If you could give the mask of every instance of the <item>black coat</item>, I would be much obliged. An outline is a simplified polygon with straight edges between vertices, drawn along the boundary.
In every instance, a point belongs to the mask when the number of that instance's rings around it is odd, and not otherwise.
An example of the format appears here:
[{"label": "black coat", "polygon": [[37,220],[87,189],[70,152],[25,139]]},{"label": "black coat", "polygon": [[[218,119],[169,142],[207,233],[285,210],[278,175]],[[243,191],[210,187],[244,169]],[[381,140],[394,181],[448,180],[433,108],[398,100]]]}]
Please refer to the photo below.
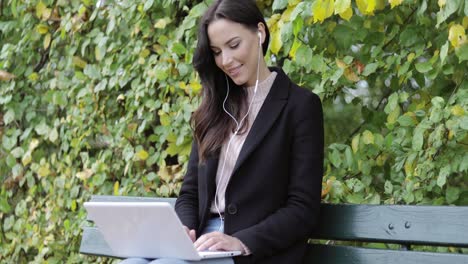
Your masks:
[{"label": "black coat", "polygon": [[[235,263],[301,263],[305,253],[307,238],[317,221],[321,198],[321,187],[323,171],[323,120],[321,103],[319,97],[311,92],[294,84],[280,68],[270,68],[278,74],[254,122],[241,150],[225,193],[225,220],[224,233],[239,238],[252,252],[252,256],[235,257]],[[198,235],[203,230],[210,216],[210,206],[215,194],[215,181],[219,157],[208,158],[203,164],[199,164],[197,144],[193,144],[186,175],[176,205],[176,211],[184,225],[196,230]]]}]

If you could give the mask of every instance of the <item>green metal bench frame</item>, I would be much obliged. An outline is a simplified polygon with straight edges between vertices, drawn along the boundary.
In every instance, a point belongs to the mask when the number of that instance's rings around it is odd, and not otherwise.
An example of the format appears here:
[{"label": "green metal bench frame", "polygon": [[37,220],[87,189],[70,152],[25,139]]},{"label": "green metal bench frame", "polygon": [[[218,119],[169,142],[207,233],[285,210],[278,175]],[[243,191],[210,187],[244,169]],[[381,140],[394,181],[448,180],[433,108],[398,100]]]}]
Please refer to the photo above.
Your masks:
[{"label": "green metal bench frame", "polygon": [[[411,245],[423,245],[468,248],[468,206],[417,206],[395,205],[359,205],[337,204],[322,204],[319,224],[315,232],[310,236],[312,239],[388,243],[401,245],[401,250],[379,249],[339,245],[309,244],[305,263],[336,264],[382,264],[387,263],[410,264],[434,264],[438,263],[457,264],[468,264],[468,254],[411,251]],[[90,255],[114,257],[113,253],[104,240],[96,227],[84,227],[80,249],[80,253]],[[175,205],[175,198],[154,198],[111,196],[93,196],[91,201],[134,201],[145,202],[164,201]]]}]

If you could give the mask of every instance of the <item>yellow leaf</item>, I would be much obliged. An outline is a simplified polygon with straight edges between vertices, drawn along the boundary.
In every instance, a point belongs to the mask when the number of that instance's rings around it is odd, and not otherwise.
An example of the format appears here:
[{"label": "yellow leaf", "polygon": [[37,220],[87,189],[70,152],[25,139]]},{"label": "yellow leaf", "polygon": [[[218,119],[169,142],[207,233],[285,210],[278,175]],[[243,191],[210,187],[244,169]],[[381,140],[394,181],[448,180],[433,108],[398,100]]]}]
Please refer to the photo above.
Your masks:
[{"label": "yellow leaf", "polygon": [[51,34],[49,33],[45,36],[43,44],[44,45],[44,49],[46,49],[50,46],[51,40]]},{"label": "yellow leaf", "polygon": [[462,22],[463,27],[466,29],[468,29],[468,16],[465,16]]},{"label": "yellow leaf", "polygon": [[336,0],[334,5],[335,13],[336,14],[344,13],[347,9],[351,7],[351,0]]},{"label": "yellow leaf", "polygon": [[37,81],[39,79],[39,75],[35,72],[34,72],[28,76],[28,79],[32,81]]},{"label": "yellow leaf", "polygon": [[410,53],[407,57],[408,62],[412,62],[415,57],[415,53]]},{"label": "yellow leaf", "polygon": [[284,22],[289,22],[290,20],[290,18],[292,13],[295,9],[295,7],[293,6],[288,6],[288,7],[283,13],[281,17],[281,20]]},{"label": "yellow leaf", "polygon": [[381,10],[385,9],[385,4],[386,6],[385,0],[376,0],[376,5],[375,9],[377,10]]},{"label": "yellow leaf", "polygon": [[283,44],[281,38],[280,30],[276,30],[276,31],[272,33],[272,38],[271,45],[270,45],[272,53],[277,54],[280,50]]},{"label": "yellow leaf", "polygon": [[454,134],[455,133],[451,130],[449,130],[448,137],[449,141],[450,140],[453,138]]},{"label": "yellow leaf", "polygon": [[158,172],[158,176],[165,182],[169,182],[172,178],[171,174],[169,172],[167,167],[160,167],[160,170]]},{"label": "yellow leaf", "polygon": [[288,2],[288,6],[295,6],[299,4],[299,3],[303,1],[301,0],[289,0]]},{"label": "yellow leaf", "polygon": [[36,26],[36,31],[41,34],[42,34],[42,35],[47,33],[48,32],[48,28],[47,26],[43,24],[40,24]]},{"label": "yellow leaf", "polygon": [[189,84],[190,87],[193,92],[196,93],[200,92],[200,91],[202,88],[201,84],[199,82],[193,81],[192,83],[192,80]]},{"label": "yellow leaf", "polygon": [[344,74],[345,78],[352,82],[358,82],[360,79],[357,75],[352,69],[348,67],[348,68],[345,69]]},{"label": "yellow leaf", "polygon": [[141,56],[139,57],[145,58],[149,56],[150,54],[150,50],[145,48],[145,49],[142,50],[139,55]]},{"label": "yellow leaf", "polygon": [[390,6],[391,4],[391,9],[392,9],[397,6],[402,4],[403,0],[389,0]]},{"label": "yellow leaf", "polygon": [[382,155],[379,155],[377,158],[376,163],[378,166],[382,166],[384,165],[386,160],[386,156]]},{"label": "yellow leaf", "polygon": [[344,13],[339,13],[339,16],[343,19],[349,21],[349,20],[353,15],[353,10],[351,6],[350,7],[343,12]]},{"label": "yellow leaf", "polygon": [[39,1],[36,6],[36,14],[37,18],[41,19],[44,12],[47,7],[46,6],[42,1]]},{"label": "yellow leaf", "polygon": [[90,169],[84,169],[86,170],[77,173],[76,176],[78,178],[82,180],[85,180],[89,178],[93,175],[93,171]]},{"label": "yellow leaf", "polygon": [[114,196],[118,196],[119,194],[119,183],[117,180],[114,184],[114,189],[113,187],[114,195]]},{"label": "yellow leaf", "polygon": [[376,7],[376,0],[356,0],[356,3],[360,12],[365,15],[373,15]]},{"label": "yellow leaf", "polygon": [[145,161],[149,156],[149,155],[145,150],[141,150],[137,152],[136,155],[139,160],[141,160]]},{"label": "yellow leaf", "polygon": [[72,61],[73,65],[74,65],[78,67],[83,69],[85,68],[87,64],[84,60],[77,56],[73,56]]},{"label": "yellow leaf", "polygon": [[37,173],[40,177],[45,177],[49,175],[50,174],[50,170],[49,170],[48,166],[44,165],[40,167]]},{"label": "yellow leaf", "polygon": [[31,153],[30,151],[27,151],[22,158],[22,162],[23,166],[26,166],[31,163],[32,160]]},{"label": "yellow leaf", "polygon": [[407,176],[411,176],[413,175],[414,167],[414,161],[410,161],[407,159],[404,166],[405,173]]},{"label": "yellow leaf", "polygon": [[400,109],[401,108],[397,107],[387,116],[387,122],[388,124],[392,124],[396,123],[397,120],[400,115]]},{"label": "yellow leaf", "polygon": [[443,8],[446,4],[446,0],[438,0],[438,4],[440,8]]},{"label": "yellow leaf", "polygon": [[314,19],[314,23],[318,22],[322,22],[327,18],[333,15],[334,9],[334,0],[318,0],[313,4],[312,9],[312,11]]},{"label": "yellow leaf", "polygon": [[352,149],[355,154],[358,151],[360,138],[360,134],[359,134],[355,136],[354,137],[352,140]]},{"label": "yellow leaf", "polygon": [[337,59],[336,58],[336,63],[339,68],[344,69],[348,67],[344,61]]},{"label": "yellow leaf", "polygon": [[451,26],[449,30],[449,36],[448,38],[451,43],[453,47],[457,48],[463,44],[465,43],[466,39],[465,30],[463,26],[458,24],[455,24]]},{"label": "yellow leaf", "polygon": [[363,143],[367,145],[370,144],[374,144],[374,136],[372,132],[368,130],[367,130],[365,131],[364,131],[362,135],[363,137]]},{"label": "yellow leaf", "polygon": [[275,31],[275,29],[277,25],[277,23],[281,17],[281,15],[279,14],[275,14],[269,18],[267,22],[268,28],[269,28],[271,32]]},{"label": "yellow leaf", "polygon": [[463,116],[465,112],[463,108],[463,107],[460,106],[460,105],[456,105],[452,107],[451,112],[453,115],[458,116]]},{"label": "yellow leaf", "polygon": [[29,145],[29,151],[33,151],[39,144],[39,140],[34,138],[35,139],[32,139]]},{"label": "yellow leaf", "polygon": [[292,46],[290,51],[289,54],[289,55],[292,59],[294,62],[296,59],[296,53],[298,49],[302,44],[301,42],[296,39],[295,39]]},{"label": "yellow leaf", "polygon": [[16,76],[8,72],[1,70],[0,71],[0,80],[3,81],[8,81],[15,78]]},{"label": "yellow leaf", "polygon": [[154,26],[154,28],[163,29],[166,27],[167,23],[166,19],[162,18],[164,19],[161,19],[157,20],[157,21]]}]

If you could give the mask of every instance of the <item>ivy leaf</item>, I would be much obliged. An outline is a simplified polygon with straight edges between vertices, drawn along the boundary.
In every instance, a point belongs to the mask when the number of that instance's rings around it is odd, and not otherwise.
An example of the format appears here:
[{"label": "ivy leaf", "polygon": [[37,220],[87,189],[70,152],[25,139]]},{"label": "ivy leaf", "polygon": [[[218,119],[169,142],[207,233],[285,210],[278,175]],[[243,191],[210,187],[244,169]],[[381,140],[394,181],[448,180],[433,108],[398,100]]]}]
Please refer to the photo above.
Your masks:
[{"label": "ivy leaf", "polygon": [[452,14],[456,12],[461,3],[461,0],[449,0],[451,1],[446,1],[446,3],[444,7],[440,9],[440,10],[437,14],[437,22],[436,27],[439,27],[440,24],[449,18]]},{"label": "ivy leaf", "polygon": [[429,61],[425,61],[427,62],[423,62],[415,64],[416,70],[421,73],[425,73],[429,72],[432,68],[432,63]]},{"label": "ivy leaf", "polygon": [[384,185],[384,189],[386,194],[392,194],[393,190],[393,185],[390,181],[386,180]]},{"label": "ivy leaf", "polygon": [[424,131],[426,130],[418,126],[414,131],[413,137],[412,140],[412,149],[417,151],[421,150],[423,145],[424,139]]},{"label": "ivy leaf", "polygon": [[367,130],[363,132],[362,137],[363,143],[367,145],[370,144],[374,144],[374,136],[372,132],[368,130]]},{"label": "ivy leaf", "polygon": [[0,212],[7,214],[11,211],[11,206],[10,206],[6,197],[0,197]]},{"label": "ivy leaf", "polygon": [[39,135],[43,136],[49,134],[50,129],[44,121],[42,121],[42,122],[38,124],[35,128],[36,133]]},{"label": "ivy leaf", "polygon": [[288,4],[288,0],[274,0],[272,7],[273,11],[277,10],[281,10],[285,8],[286,8],[287,4]]},{"label": "ivy leaf", "polygon": [[449,44],[448,40],[441,48],[440,54],[441,64],[444,64],[446,58],[448,53]]},{"label": "ivy leaf", "polygon": [[462,46],[455,50],[455,52],[459,60],[459,64],[460,63],[463,61],[468,60],[468,43],[467,43],[463,45]]},{"label": "ivy leaf", "polygon": [[11,109],[9,109],[3,117],[3,121],[5,125],[7,125],[11,123],[15,118],[15,112]]},{"label": "ivy leaf", "polygon": [[50,46],[51,40],[51,35],[49,32],[44,38],[43,45],[44,49],[46,49]]},{"label": "ivy leaf", "polygon": [[366,65],[362,74],[362,75],[367,76],[368,76],[373,73],[375,72],[378,67],[378,63],[371,63]]},{"label": "ivy leaf", "polygon": [[360,134],[357,134],[357,135],[353,137],[352,142],[352,148],[354,153],[356,153],[358,151],[359,147]]},{"label": "ivy leaf", "polygon": [[439,174],[437,178],[437,185],[442,188],[446,183],[447,177],[449,176],[450,172],[450,165],[445,165],[439,172]]},{"label": "ivy leaf", "polygon": [[448,188],[447,186],[446,194],[445,196],[448,204],[452,204],[459,199],[459,198],[461,191],[459,187],[455,187],[449,186]]},{"label": "ivy leaf", "polygon": [[309,60],[313,56],[313,52],[311,48],[309,46],[305,45],[301,45],[298,49],[296,53],[296,61],[299,66],[301,66],[305,67],[309,70],[310,70],[312,65],[311,64]]},{"label": "ivy leaf", "polygon": [[49,139],[52,142],[56,142],[58,138],[58,132],[56,128],[53,128],[51,132],[50,130]]},{"label": "ivy leaf", "polygon": [[143,10],[145,11],[149,10],[152,6],[154,2],[154,0],[145,0],[144,7],[143,5]]}]

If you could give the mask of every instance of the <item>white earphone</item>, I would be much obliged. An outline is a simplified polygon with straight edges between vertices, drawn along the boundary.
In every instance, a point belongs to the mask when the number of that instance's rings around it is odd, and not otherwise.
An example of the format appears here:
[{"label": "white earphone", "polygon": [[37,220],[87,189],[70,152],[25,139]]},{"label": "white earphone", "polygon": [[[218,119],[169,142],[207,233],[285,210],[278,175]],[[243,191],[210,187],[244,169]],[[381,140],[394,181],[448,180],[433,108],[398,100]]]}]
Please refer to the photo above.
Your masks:
[{"label": "white earphone", "polygon": [[[250,112],[252,104],[254,101],[257,92],[259,81],[259,71],[261,55],[262,33],[259,30],[257,34],[259,38],[258,56],[257,67],[257,73],[254,91],[254,93],[250,103],[249,102],[247,113],[242,117],[240,121],[239,121],[226,109],[225,104],[228,98],[230,87],[228,78],[226,74],[225,75],[227,89],[227,93],[225,98],[223,102],[223,109],[226,114],[235,122],[236,126],[235,131],[231,137],[226,148],[224,161],[223,160],[219,182],[222,182],[225,165],[227,156],[226,154],[229,153],[229,149],[233,138],[237,135],[242,126],[244,122],[245,118],[247,118]],[[224,222],[224,218],[219,208],[218,201],[217,197],[219,189],[219,185],[217,182],[214,200],[214,204],[222,222]],[[220,226],[220,232],[222,227]]]}]

